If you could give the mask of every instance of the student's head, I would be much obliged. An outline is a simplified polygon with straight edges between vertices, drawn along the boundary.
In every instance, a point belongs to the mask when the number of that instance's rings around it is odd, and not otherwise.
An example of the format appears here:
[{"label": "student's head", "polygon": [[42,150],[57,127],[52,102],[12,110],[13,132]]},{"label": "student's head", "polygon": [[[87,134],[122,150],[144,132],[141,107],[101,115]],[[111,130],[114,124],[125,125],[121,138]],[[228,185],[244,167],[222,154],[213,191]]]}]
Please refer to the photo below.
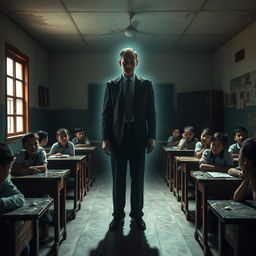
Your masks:
[{"label": "student's head", "polygon": [[10,172],[12,165],[12,164],[14,160],[14,155],[10,149],[6,144],[2,143],[0,143],[0,181],[2,181],[6,179]]},{"label": "student's head", "polygon": [[85,135],[85,129],[83,128],[75,128],[74,131],[75,131],[75,135],[79,140],[83,140]]},{"label": "student's head", "polygon": [[29,155],[33,155],[37,154],[37,152],[39,145],[39,136],[34,132],[30,132],[26,134],[21,138],[23,148],[24,148]]},{"label": "student's head", "polygon": [[220,132],[215,132],[212,137],[212,139],[210,147],[211,150],[214,155],[218,155],[222,152],[228,141],[228,135],[226,133]]},{"label": "student's head", "polygon": [[185,127],[184,128],[183,137],[185,138],[189,141],[191,141],[193,138],[195,134],[194,129],[194,127],[192,126],[187,126]]},{"label": "student's head", "polygon": [[56,137],[57,141],[62,145],[60,146],[65,146],[68,142],[70,137],[69,135],[69,131],[67,129],[63,128],[59,129],[58,129],[56,133]]},{"label": "student's head", "polygon": [[244,140],[245,141],[248,137],[248,133],[246,128],[242,127],[239,127],[235,128],[233,132],[234,136],[234,141],[238,143],[241,147]]},{"label": "student's head", "polygon": [[242,169],[247,169],[245,168],[252,169],[256,169],[256,139],[254,138],[248,138],[243,142],[242,147],[240,151],[239,160],[239,164]]},{"label": "student's head", "polygon": [[123,73],[126,77],[130,77],[133,76],[135,69],[138,63],[137,54],[137,53],[134,49],[130,48],[126,48],[122,50],[121,50],[120,54],[120,58],[119,62],[120,66],[123,71]]},{"label": "student's head", "polygon": [[179,138],[180,136],[180,129],[178,128],[173,128],[172,130],[172,134],[173,138]]},{"label": "student's head", "polygon": [[210,128],[205,128],[201,131],[201,135],[200,138],[202,144],[206,145],[210,145],[212,137],[212,130],[211,132]]},{"label": "student's head", "polygon": [[44,147],[45,146],[48,144],[48,134],[47,132],[42,130],[38,130],[36,133],[39,137],[39,142],[40,146]]}]

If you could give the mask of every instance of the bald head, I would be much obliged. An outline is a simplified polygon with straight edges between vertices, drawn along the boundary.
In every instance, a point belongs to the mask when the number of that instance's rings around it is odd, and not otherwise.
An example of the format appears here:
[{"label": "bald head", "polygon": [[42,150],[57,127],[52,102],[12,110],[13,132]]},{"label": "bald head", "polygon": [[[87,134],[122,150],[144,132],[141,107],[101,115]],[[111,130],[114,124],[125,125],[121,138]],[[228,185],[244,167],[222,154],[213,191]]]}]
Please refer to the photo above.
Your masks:
[{"label": "bald head", "polygon": [[126,54],[130,55],[134,55],[136,60],[137,60],[137,52],[132,48],[125,48],[121,50],[120,53],[120,59],[122,59],[124,55],[128,55]]},{"label": "bald head", "polygon": [[135,69],[138,63],[137,57],[137,53],[134,49],[130,48],[124,48],[120,53],[120,58],[119,62],[120,66],[123,71],[123,73],[126,77],[130,77],[133,76],[134,72]]}]

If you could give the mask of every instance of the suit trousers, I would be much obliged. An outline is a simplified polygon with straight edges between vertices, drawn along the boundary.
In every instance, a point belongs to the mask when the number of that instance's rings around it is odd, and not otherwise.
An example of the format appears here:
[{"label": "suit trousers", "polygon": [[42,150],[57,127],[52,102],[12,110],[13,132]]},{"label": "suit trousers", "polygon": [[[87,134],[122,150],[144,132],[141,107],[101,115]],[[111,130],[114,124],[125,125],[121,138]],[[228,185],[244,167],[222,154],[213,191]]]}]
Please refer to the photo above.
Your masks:
[{"label": "suit trousers", "polygon": [[134,123],[125,123],[124,132],[123,142],[123,146],[118,150],[111,150],[111,158],[113,181],[113,217],[118,218],[124,218],[125,216],[124,207],[125,209],[126,193],[126,181],[127,163],[129,162],[130,169],[131,185],[131,193],[130,198],[131,208],[130,217],[135,218],[139,218],[143,216],[143,205],[144,183],[145,154],[145,145],[141,145],[139,146],[136,144],[135,129]]}]

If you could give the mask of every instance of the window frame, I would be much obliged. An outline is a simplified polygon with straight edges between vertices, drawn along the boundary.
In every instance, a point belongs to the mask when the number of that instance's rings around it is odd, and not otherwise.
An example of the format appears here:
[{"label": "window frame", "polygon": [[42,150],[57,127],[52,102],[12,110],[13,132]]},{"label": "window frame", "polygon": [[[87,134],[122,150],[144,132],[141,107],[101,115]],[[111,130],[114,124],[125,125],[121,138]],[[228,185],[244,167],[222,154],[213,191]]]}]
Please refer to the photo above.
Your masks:
[{"label": "window frame", "polygon": [[[5,132],[5,138],[6,142],[15,141],[28,132],[29,126],[29,117],[28,112],[29,104],[29,100],[28,96],[29,92],[28,84],[29,70],[29,60],[27,56],[26,56],[13,46],[6,44],[5,53],[5,115],[6,119],[5,126],[6,127]],[[13,114],[11,115],[7,113],[7,99],[10,98],[7,94],[7,82],[8,78],[12,78],[14,82],[13,91],[14,89],[14,94],[11,98],[14,100],[14,107]],[[21,81],[23,85],[23,97],[17,97],[16,92],[16,81]],[[23,129],[20,133],[16,131],[16,117],[23,116]],[[16,99],[22,99],[23,103],[23,114],[21,115],[16,113]],[[14,74],[11,76],[7,74],[7,58],[13,59],[13,70]],[[14,116],[14,133],[8,133],[8,116]],[[15,77],[16,63],[22,64],[22,80]]]}]

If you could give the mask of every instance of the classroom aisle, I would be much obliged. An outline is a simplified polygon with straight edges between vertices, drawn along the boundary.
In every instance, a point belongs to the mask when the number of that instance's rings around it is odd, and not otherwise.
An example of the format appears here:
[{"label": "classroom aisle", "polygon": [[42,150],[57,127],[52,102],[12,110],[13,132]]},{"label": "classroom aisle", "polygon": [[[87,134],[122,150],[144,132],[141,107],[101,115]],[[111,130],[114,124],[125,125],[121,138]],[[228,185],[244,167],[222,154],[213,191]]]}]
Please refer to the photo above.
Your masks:
[{"label": "classroom aisle", "polygon": [[180,208],[180,203],[178,203],[161,177],[158,172],[151,172],[146,174],[145,181],[145,198],[144,217],[147,227],[146,232],[139,232],[134,225],[130,225],[129,210],[129,178],[127,189],[127,202],[125,223],[123,228],[113,233],[108,231],[108,226],[111,219],[112,204],[111,197],[111,180],[110,171],[101,174],[97,177],[95,182],[86,196],[82,204],[82,209],[79,211],[75,220],[68,222],[68,236],[67,240],[63,242],[60,248],[59,255],[64,256],[133,256],[199,256],[203,255],[202,251],[198,244],[194,239],[194,225],[186,221],[185,217]]}]

